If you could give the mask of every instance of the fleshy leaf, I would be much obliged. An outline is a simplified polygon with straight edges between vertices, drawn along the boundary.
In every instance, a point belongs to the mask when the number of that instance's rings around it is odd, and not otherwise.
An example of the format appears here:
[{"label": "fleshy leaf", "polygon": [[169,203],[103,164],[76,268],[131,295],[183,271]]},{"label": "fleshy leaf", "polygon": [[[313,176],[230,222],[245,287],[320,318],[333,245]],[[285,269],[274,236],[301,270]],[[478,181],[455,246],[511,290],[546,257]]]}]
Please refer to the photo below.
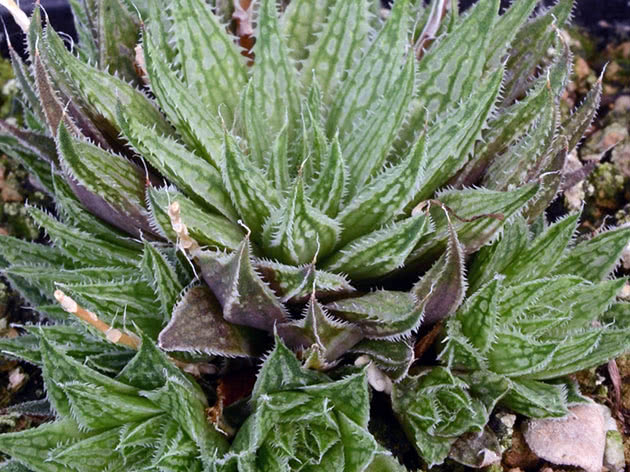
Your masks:
[{"label": "fleshy leaf", "polygon": [[153,187],[149,187],[147,192],[149,205],[154,225],[159,232],[172,242],[177,242],[177,235],[173,229],[168,212],[168,208],[171,203],[176,202],[180,205],[181,220],[187,228],[191,237],[201,245],[217,248],[236,249],[239,245],[243,237],[243,232],[241,228],[221,215],[213,214],[208,212],[180,193],[172,187],[157,189]]},{"label": "fleshy leaf", "polygon": [[176,301],[183,288],[179,281],[175,270],[163,254],[149,242],[145,241],[143,256],[140,265],[144,278],[150,283],[154,291],[160,302],[162,313],[166,320],[170,319],[171,314]]},{"label": "fleshy leaf", "polygon": [[201,0],[176,0],[169,3],[169,10],[172,20],[172,30],[179,54],[183,77],[188,87],[195,90],[199,101],[214,117],[219,113],[229,126],[232,122],[232,116],[236,111],[239,101],[239,94],[244,87],[247,80],[247,74],[244,59],[224,27],[208,5]]},{"label": "fleshy leaf", "polygon": [[293,348],[302,347],[316,347],[323,355],[327,362],[332,362],[342,355],[363,338],[363,332],[355,325],[338,321],[331,317],[315,297],[311,296],[303,318],[296,322],[281,324],[277,326],[277,331],[281,338]]},{"label": "fleshy leaf", "polygon": [[230,322],[271,332],[275,323],[285,321],[286,317],[285,308],[273,292],[257,273],[252,263],[250,242],[247,236],[232,254],[225,254],[208,251],[199,251],[195,256],[195,260],[199,264],[203,278],[216,296],[223,309],[223,317]]},{"label": "fleshy leaf", "polygon": [[223,318],[221,308],[216,299],[206,287],[198,286],[189,289],[175,307],[170,322],[162,331],[159,336],[159,346],[168,351],[197,352],[228,357],[254,357],[260,353],[260,340],[264,335],[248,327],[229,323]]},{"label": "fleshy leaf", "polygon": [[424,323],[433,324],[451,315],[460,306],[466,291],[466,285],[463,248],[449,219],[448,221],[448,243],[446,251],[413,287],[411,292],[424,310]]},{"label": "fleshy leaf", "polygon": [[287,197],[286,205],[273,212],[266,223],[263,236],[263,244],[270,254],[283,262],[298,265],[310,262],[316,257],[325,258],[332,250],[338,241],[341,230],[340,225],[312,206],[305,194],[303,176],[298,176],[291,194]]},{"label": "fleshy leaf", "polygon": [[[301,76],[302,85],[306,90],[314,79],[322,90],[322,102],[327,105],[332,101],[347,72],[353,68],[366,44],[369,30],[367,0],[350,0],[342,2],[335,2],[328,21],[319,36],[303,66]],[[297,5],[305,2],[293,2]]]},{"label": "fleshy leaf", "polygon": [[418,305],[414,296],[410,293],[379,290],[360,297],[345,299],[331,303],[325,306],[343,319],[360,326],[365,335],[371,338],[386,338],[405,335],[417,328],[422,320],[422,307]]},{"label": "fleshy leaf", "polygon": [[374,279],[385,275],[403,266],[406,259],[426,231],[428,218],[421,214],[392,224],[358,238],[337,250],[334,254],[323,262],[322,266],[325,270],[346,273],[353,279]]},{"label": "fleshy leaf", "polygon": [[101,214],[107,221],[136,236],[142,231],[151,235],[152,233],[144,206],[145,190],[145,179],[141,170],[121,156],[106,151],[91,144],[72,138],[65,126],[61,125],[58,131],[58,144],[64,169],[71,177],[79,180],[80,184],[90,192],[100,197],[111,210]]}]

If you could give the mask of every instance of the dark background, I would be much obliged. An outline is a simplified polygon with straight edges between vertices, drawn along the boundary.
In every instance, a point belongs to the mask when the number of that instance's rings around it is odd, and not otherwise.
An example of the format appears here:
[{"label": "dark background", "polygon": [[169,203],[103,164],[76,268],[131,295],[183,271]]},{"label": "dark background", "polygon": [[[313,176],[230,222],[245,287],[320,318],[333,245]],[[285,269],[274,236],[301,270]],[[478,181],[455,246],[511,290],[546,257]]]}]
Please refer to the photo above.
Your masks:
[{"label": "dark background", "polygon": [[[610,38],[623,36],[630,37],[630,0],[577,0],[577,5],[574,15],[574,22],[589,29],[591,32],[605,41]],[[40,0],[46,10],[53,26],[56,30],[64,32],[76,38],[72,17],[67,0]],[[23,35],[6,10],[0,6],[0,13],[5,24],[12,44],[18,51],[23,50]],[[7,39],[3,30],[0,34],[0,52],[6,56],[7,52]],[[21,0],[20,4],[28,12],[32,11],[33,0]],[[460,3],[464,9],[477,0],[460,0]],[[507,5],[512,3],[508,0],[502,0],[502,4]],[[555,0],[545,0],[545,4],[553,4]],[[389,4],[393,0],[382,0],[385,4]]]}]

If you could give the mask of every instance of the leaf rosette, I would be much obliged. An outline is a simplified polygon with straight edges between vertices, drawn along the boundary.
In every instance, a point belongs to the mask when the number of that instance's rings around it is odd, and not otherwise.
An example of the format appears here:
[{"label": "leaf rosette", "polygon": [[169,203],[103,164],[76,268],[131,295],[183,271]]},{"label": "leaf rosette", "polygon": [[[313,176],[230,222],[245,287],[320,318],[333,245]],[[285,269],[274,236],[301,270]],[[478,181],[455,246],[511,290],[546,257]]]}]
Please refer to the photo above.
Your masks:
[{"label": "leaf rosette", "polygon": [[322,374],[304,369],[290,350],[277,338],[275,348],[264,363],[255,386],[251,400],[253,412],[241,427],[232,444],[230,452],[217,466],[218,472],[250,472],[335,470],[349,472],[376,471],[405,471],[404,467],[400,466],[377,442],[367,428],[369,419],[370,399],[365,369],[335,381]]}]

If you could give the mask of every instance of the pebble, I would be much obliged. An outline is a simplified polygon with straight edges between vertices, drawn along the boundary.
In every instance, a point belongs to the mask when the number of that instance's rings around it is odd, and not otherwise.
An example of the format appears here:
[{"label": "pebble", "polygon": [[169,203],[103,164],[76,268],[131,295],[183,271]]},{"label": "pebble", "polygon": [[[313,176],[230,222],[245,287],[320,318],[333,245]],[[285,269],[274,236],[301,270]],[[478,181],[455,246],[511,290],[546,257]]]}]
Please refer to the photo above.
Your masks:
[{"label": "pebble", "polygon": [[570,409],[570,414],[563,418],[553,419],[533,419],[526,422],[524,429],[524,438],[531,449],[537,456],[554,464],[580,467],[589,472],[601,472],[602,468],[606,443],[606,421],[598,404],[581,404]]}]

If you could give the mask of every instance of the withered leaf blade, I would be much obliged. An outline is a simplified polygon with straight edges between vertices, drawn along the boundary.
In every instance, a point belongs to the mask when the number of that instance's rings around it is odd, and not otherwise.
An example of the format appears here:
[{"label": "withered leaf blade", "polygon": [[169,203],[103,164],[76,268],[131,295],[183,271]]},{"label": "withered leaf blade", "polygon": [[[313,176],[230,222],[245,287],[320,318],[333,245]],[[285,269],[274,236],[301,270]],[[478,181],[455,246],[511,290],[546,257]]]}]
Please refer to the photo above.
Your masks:
[{"label": "withered leaf blade", "polygon": [[449,218],[448,223],[448,243],[447,250],[412,289],[412,293],[417,297],[418,303],[424,303],[424,313],[423,324],[434,324],[454,313],[463,300],[466,290],[466,285],[464,261],[464,252],[457,235]]},{"label": "withered leaf blade", "polygon": [[230,322],[272,332],[275,324],[286,321],[286,311],[279,299],[255,270],[252,264],[249,237],[245,237],[241,244],[233,253],[227,254],[211,251],[200,251],[195,256],[196,261],[200,266],[203,278],[210,287],[223,307],[223,317]]},{"label": "withered leaf blade", "polygon": [[189,289],[174,309],[171,320],[160,334],[158,339],[160,348],[169,351],[202,352],[208,354],[230,357],[253,357],[262,353],[258,342],[263,336],[252,329],[227,322],[223,317],[221,307],[208,288],[204,286],[196,286]]}]

